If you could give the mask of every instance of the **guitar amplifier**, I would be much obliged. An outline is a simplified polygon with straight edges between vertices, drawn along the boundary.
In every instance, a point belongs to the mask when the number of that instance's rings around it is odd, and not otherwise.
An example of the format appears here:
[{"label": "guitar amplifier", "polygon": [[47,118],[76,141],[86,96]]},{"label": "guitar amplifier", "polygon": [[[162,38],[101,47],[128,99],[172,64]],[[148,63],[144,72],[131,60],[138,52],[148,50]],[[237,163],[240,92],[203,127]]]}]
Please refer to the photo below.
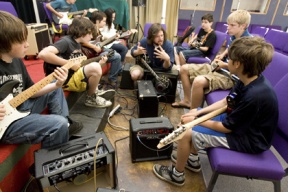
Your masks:
[{"label": "guitar amplifier", "polygon": [[96,169],[103,169],[107,171],[107,174],[110,181],[110,185],[112,188],[116,188],[115,153],[114,149],[106,136],[104,132],[100,132],[93,135],[87,136],[72,140],[62,145],[47,149],[40,149],[34,153],[35,165],[35,176],[40,182],[43,188],[48,187],[69,179],[73,179],[80,175],[84,174],[88,174],[94,171],[94,159],[95,147],[100,138],[104,139],[100,143],[98,147],[96,159]]},{"label": "guitar amplifier", "polygon": [[27,42],[29,43],[29,48],[26,53],[26,55],[36,55],[45,47],[51,44],[52,43],[48,28],[48,24],[46,23],[31,23],[33,24],[28,24],[26,25],[28,32]]},{"label": "guitar amplifier", "polygon": [[159,141],[173,131],[174,129],[173,125],[170,122],[168,118],[164,117],[156,117],[152,118],[146,118],[130,119],[130,141],[129,145],[131,156],[132,163],[141,161],[154,160],[169,159],[172,152],[173,145],[169,145],[164,148],[160,149],[157,148]]},{"label": "guitar amplifier", "polygon": [[[176,92],[177,88],[177,84],[179,73],[179,71],[177,70],[171,70],[166,72],[158,71],[156,70],[158,69],[154,69],[157,75],[159,76],[163,76],[167,77],[170,81],[170,82],[169,86],[167,90],[163,92],[159,91],[158,92],[156,88],[157,95],[161,95],[161,97],[159,99],[160,102],[171,103],[175,102]],[[144,70],[144,78],[142,79],[149,80],[154,80],[154,76],[147,70]]]},{"label": "guitar amplifier", "polygon": [[[173,103],[175,100],[177,87],[177,83],[179,74],[179,71],[177,70],[173,70],[165,72],[158,71],[154,69],[157,75],[167,77],[170,81],[169,87],[168,87],[167,91],[164,92],[156,91],[156,94],[161,96],[159,99],[160,102],[171,103]],[[120,88],[123,89],[134,89],[134,84],[130,74],[130,67],[134,64],[125,64],[125,65],[122,72],[122,78],[120,84]],[[154,77],[149,71],[150,70],[145,69],[144,71],[144,75],[143,80],[150,80],[154,81],[155,78]]]},{"label": "guitar amplifier", "polygon": [[139,118],[148,117],[157,117],[158,115],[158,106],[159,104],[156,92],[154,87],[151,81],[147,81],[139,80],[138,82],[137,80],[138,90],[137,94],[138,102],[138,116]]}]

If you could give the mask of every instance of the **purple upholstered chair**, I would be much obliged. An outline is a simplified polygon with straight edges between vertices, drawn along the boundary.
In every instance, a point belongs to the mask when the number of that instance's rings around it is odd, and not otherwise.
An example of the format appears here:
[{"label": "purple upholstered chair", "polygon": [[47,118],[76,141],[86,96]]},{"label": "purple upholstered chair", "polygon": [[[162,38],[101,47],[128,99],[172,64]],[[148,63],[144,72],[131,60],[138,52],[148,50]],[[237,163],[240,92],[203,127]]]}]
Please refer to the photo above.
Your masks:
[{"label": "purple upholstered chair", "polygon": [[[144,26],[144,32],[143,33],[144,37],[147,37],[148,35],[148,31],[151,26],[153,23],[146,23]],[[166,24],[161,24],[165,30],[166,30]]]},{"label": "purple upholstered chair", "polygon": [[216,42],[209,55],[208,56],[209,59],[202,57],[192,57],[188,58],[187,63],[199,64],[206,63],[210,63],[216,56],[223,44],[226,38],[227,34],[219,31],[215,31],[216,35]]},{"label": "purple upholstered chair", "polygon": [[215,30],[218,31],[225,33],[227,33],[227,25],[228,27],[227,22],[216,22],[215,26]]},{"label": "purple upholstered chair", "polygon": [[183,34],[183,33],[190,24],[190,20],[180,19],[178,19],[178,23],[177,36],[182,36]]},{"label": "purple upholstered chair", "polygon": [[284,47],[288,37],[288,33],[287,33],[283,31],[274,29],[270,29],[264,37],[267,42],[271,43],[274,47],[275,50],[281,53]]},{"label": "purple upholstered chair", "polygon": [[[51,24],[53,30],[55,34],[59,35],[59,36],[61,35],[63,31],[67,31],[68,29],[68,25],[64,24],[55,24],[52,17],[52,13],[46,6],[47,3],[45,2],[43,2],[43,6],[47,17]],[[53,43],[55,40],[55,36],[53,36]]]},{"label": "purple upholstered chair", "polygon": [[[247,154],[238,152],[223,148],[209,148],[207,153],[213,173],[209,183],[207,191],[212,191],[219,175],[220,174],[242,177],[252,178],[272,181],[274,184],[274,192],[281,192],[281,179],[288,174],[288,168],[284,170],[282,166],[271,150],[269,150],[259,154]],[[277,132],[272,144],[273,146],[287,163],[288,159],[288,155],[287,151],[288,143],[288,123],[287,119],[288,109],[288,104],[287,100],[288,94],[287,90],[288,78],[288,67],[287,63],[288,57],[280,53],[275,52],[271,63],[263,73],[263,74],[271,83],[276,93],[278,98],[279,116]],[[213,96],[216,101],[219,92],[215,90],[214,95],[209,92],[210,100]],[[222,95],[220,99],[222,99],[224,95]],[[222,91],[223,94],[226,91]]]},{"label": "purple upholstered chair", "polygon": [[253,35],[257,35],[263,37],[264,37],[269,30],[270,29],[265,27],[261,27],[257,26],[259,27],[255,27],[249,32]]},{"label": "purple upholstered chair", "polygon": [[18,17],[18,15],[12,3],[10,2],[2,2],[1,0],[0,5],[0,10],[8,12],[17,17]]}]

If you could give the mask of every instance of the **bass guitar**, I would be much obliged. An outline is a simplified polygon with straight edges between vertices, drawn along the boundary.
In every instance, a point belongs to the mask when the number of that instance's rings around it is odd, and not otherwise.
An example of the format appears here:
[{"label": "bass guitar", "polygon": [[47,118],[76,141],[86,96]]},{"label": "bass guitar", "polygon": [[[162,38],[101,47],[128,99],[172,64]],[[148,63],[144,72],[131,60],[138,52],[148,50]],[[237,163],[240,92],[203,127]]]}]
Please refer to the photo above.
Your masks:
[{"label": "bass guitar", "polygon": [[[72,12],[70,12],[66,9],[60,9],[62,10],[57,9],[59,10],[55,10],[59,13],[63,15],[63,17],[61,18],[56,15],[57,14],[52,14],[52,18],[54,22],[54,23],[59,24],[65,24],[67,25],[71,23],[71,19],[73,16],[74,15],[83,14],[84,12],[84,10],[80,11]],[[91,9],[86,10],[91,13],[98,10],[99,9],[93,8],[89,8]]]},{"label": "bass guitar", "polygon": [[[14,121],[22,118],[30,114],[30,112],[19,112],[16,108],[36,93],[45,86],[55,80],[54,73],[54,72],[52,73],[33,85],[13,98],[13,94],[11,93],[14,87],[18,85],[20,81],[9,81],[1,86],[0,91],[9,92],[8,96],[3,100],[0,103],[0,104],[5,105],[4,106],[6,110],[4,119],[0,121],[0,139],[1,139],[9,125],[14,122]],[[69,60],[68,63],[60,68],[64,68],[69,69],[70,68],[77,63],[81,62],[87,59],[86,56],[78,56],[80,57],[75,57]]]},{"label": "bass guitar", "polygon": [[209,113],[198,118],[189,123],[182,125],[171,133],[162,139],[160,141],[157,147],[159,149],[171,143],[181,139],[185,134],[185,133],[193,127],[216,116],[223,113],[227,110],[227,106],[225,106],[221,108]]},{"label": "bass guitar", "polygon": [[139,57],[141,58],[138,58],[142,64],[146,67],[156,80],[154,83],[155,88],[158,93],[165,93],[172,84],[169,78],[165,77],[164,75],[158,76],[156,73],[143,58],[142,59],[140,55]]}]

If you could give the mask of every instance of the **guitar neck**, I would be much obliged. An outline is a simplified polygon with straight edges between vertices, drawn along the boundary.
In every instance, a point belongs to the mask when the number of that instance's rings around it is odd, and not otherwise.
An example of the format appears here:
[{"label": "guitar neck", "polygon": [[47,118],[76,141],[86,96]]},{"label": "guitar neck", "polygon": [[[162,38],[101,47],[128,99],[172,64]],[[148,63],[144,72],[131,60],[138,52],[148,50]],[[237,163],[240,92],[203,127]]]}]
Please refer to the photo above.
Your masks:
[{"label": "guitar neck", "polygon": [[[99,62],[104,55],[100,55],[100,56],[95,57],[85,60],[81,62],[81,67],[82,67],[92,62]],[[105,55],[108,57],[108,58],[114,55],[114,51],[112,50],[110,51]]]},{"label": "guitar neck", "polygon": [[169,144],[182,138],[188,130],[189,130],[193,127],[216,116],[225,112],[227,108],[227,106],[225,106],[221,108],[207,114],[200,117],[196,119],[191,122],[181,126],[175,130],[170,134],[164,138],[160,140],[159,144],[157,146],[158,150],[159,149]]},{"label": "guitar neck", "polygon": [[102,42],[101,41],[99,45],[102,49],[102,47],[110,43],[116,39],[116,35],[113,36],[107,39]]},{"label": "guitar neck", "polygon": [[[52,73],[30,87],[16,96],[12,99],[9,102],[10,105],[15,108],[22,104],[22,103],[28,99],[44,87],[48,84],[55,80],[54,73],[56,72],[54,72]],[[86,57],[87,56],[79,56],[81,57],[74,58],[70,60],[69,61],[69,62],[61,67],[62,68],[70,69],[76,62],[82,62],[83,58],[85,61]]]},{"label": "guitar neck", "polygon": [[159,77],[154,71],[146,62],[142,57],[141,59],[140,59],[142,64],[146,67],[157,80],[159,80]]},{"label": "guitar neck", "polygon": [[82,14],[85,12],[83,10],[81,11],[69,12],[68,15],[69,16],[73,15]]}]

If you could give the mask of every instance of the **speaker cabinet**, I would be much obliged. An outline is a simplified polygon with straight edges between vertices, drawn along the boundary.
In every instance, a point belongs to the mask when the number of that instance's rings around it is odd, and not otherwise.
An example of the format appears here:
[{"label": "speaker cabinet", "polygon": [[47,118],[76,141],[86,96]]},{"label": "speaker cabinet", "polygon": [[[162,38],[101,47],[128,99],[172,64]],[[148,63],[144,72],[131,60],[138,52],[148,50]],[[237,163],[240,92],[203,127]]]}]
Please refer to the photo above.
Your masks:
[{"label": "speaker cabinet", "polygon": [[155,117],[153,118],[146,118],[130,119],[130,141],[129,146],[131,155],[131,159],[133,163],[143,161],[154,160],[169,159],[172,152],[172,148],[173,148],[172,144],[165,147],[166,148],[158,149],[157,146],[159,141],[170,133],[175,129],[167,117]]},{"label": "speaker cabinet", "polygon": [[[165,72],[160,72],[156,70],[155,71],[158,76],[163,76],[167,77],[170,81],[170,83],[168,89],[163,92],[159,91],[156,90],[157,95],[160,95],[159,100],[161,102],[169,103],[173,103],[175,100],[176,92],[177,88],[177,84],[179,73],[179,71],[177,70],[173,70]],[[147,70],[144,70],[144,78],[142,79],[149,80],[155,80],[154,76]]]},{"label": "speaker cabinet", "polygon": [[156,92],[154,87],[151,81],[147,81],[139,80],[138,82],[137,80],[138,90],[137,96],[138,100],[138,116],[139,118],[148,117],[157,117],[158,115],[158,106],[159,104]]},{"label": "speaker cabinet", "polygon": [[122,89],[134,89],[134,83],[132,79],[131,80],[130,69],[133,64],[126,63],[124,66],[124,67],[122,71],[122,75],[120,85],[119,87]]},{"label": "speaker cabinet", "polygon": [[28,36],[27,40],[29,44],[29,47],[27,53],[26,51],[26,55],[36,55],[45,47],[52,43],[48,28],[48,25],[45,23],[38,24],[34,23],[32,24],[28,24],[26,25],[28,30]]}]

